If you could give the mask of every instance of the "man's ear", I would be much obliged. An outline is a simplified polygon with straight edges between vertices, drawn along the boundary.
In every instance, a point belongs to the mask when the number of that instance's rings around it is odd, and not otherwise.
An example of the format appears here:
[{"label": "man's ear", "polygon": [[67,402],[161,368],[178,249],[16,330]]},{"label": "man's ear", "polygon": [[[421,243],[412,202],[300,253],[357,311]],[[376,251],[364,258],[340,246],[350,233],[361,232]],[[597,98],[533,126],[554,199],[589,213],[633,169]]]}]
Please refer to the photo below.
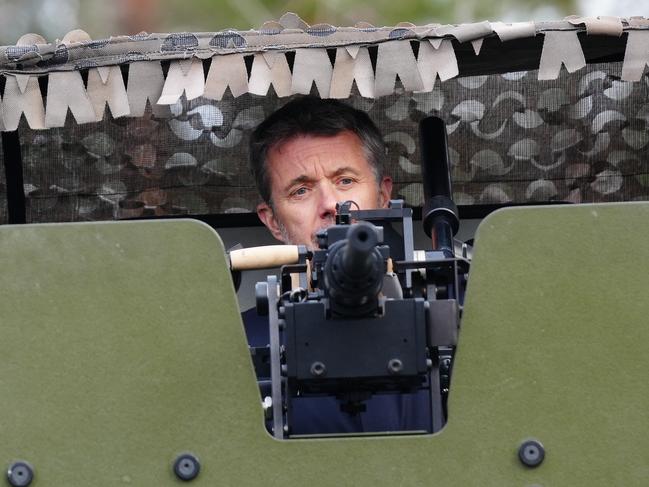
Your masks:
[{"label": "man's ear", "polygon": [[259,218],[262,222],[269,230],[275,239],[283,242],[283,236],[272,209],[267,203],[263,202],[257,205],[256,211]]},{"label": "man's ear", "polygon": [[391,197],[393,183],[392,178],[388,176],[384,176],[381,182],[379,187],[380,199],[380,204],[383,208],[387,207]]}]

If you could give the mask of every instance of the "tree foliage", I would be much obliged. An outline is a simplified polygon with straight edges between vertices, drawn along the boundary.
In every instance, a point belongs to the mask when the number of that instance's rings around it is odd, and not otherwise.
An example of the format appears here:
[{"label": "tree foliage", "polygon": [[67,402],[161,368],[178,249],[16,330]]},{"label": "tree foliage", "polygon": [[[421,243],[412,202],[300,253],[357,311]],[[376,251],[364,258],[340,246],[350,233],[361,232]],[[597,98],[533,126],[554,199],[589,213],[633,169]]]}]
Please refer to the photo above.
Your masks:
[{"label": "tree foliage", "polygon": [[193,31],[216,31],[230,28],[244,30],[259,28],[265,21],[278,19],[286,12],[295,12],[309,24],[324,23],[340,26],[354,25],[357,21],[365,21],[377,26],[394,25],[400,22],[411,22],[417,24],[440,23],[459,23],[486,20],[497,21],[555,20],[577,11],[577,0],[376,0],[369,2],[365,0],[117,0],[110,2],[98,0],[0,0],[0,41],[3,45],[12,44],[25,32],[41,33],[49,42],[62,37],[67,31],[77,28],[85,30],[95,39],[118,34],[132,34],[142,30],[162,32]]}]

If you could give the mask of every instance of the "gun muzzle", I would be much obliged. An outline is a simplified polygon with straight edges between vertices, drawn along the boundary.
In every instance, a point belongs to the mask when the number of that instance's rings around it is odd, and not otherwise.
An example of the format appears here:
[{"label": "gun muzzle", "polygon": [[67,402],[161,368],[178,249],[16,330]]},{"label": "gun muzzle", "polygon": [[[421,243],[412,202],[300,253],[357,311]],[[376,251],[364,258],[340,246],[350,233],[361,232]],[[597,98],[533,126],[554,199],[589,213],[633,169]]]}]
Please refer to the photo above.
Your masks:
[{"label": "gun muzzle", "polygon": [[347,236],[347,243],[344,248],[341,261],[344,273],[354,277],[366,275],[371,272],[374,265],[375,258],[372,251],[378,243],[378,239],[376,234],[370,225],[362,222],[349,228]]},{"label": "gun muzzle", "polygon": [[324,268],[324,281],[326,292],[331,301],[331,308],[334,315],[347,316],[367,316],[375,312],[378,306],[378,295],[381,289],[385,272],[385,262],[377,246],[379,242],[376,228],[371,224],[364,222],[360,222],[349,227],[346,239],[334,243],[330,249]]}]

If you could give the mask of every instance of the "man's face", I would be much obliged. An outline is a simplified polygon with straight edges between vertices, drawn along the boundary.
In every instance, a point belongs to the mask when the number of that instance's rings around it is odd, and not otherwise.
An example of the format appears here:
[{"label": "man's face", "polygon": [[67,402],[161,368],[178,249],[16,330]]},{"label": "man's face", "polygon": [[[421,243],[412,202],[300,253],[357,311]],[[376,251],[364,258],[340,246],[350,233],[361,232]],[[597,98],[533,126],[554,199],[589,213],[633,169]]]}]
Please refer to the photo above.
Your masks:
[{"label": "man's face", "polygon": [[349,200],[354,201],[362,210],[388,206],[392,187],[392,179],[386,176],[378,183],[366,156],[360,138],[349,130],[333,136],[298,136],[268,150],[266,162],[271,189],[272,207],[264,202],[257,207],[259,217],[277,239],[286,243],[306,245],[311,248],[316,248],[315,235],[318,231],[335,223],[336,203]]}]

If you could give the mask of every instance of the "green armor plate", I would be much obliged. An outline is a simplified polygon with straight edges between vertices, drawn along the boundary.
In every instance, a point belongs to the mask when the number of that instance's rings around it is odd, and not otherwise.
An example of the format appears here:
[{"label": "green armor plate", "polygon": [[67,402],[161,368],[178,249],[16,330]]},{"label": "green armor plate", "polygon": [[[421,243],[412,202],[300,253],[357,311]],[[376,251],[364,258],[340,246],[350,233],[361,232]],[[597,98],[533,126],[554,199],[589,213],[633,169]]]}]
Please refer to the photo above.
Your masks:
[{"label": "green armor plate", "polygon": [[[479,227],[452,383],[447,426],[436,435],[312,439],[277,441],[265,431],[260,400],[221,241],[209,227],[191,220],[14,226],[0,227],[1,294],[0,411],[0,466],[24,459],[35,468],[34,486],[138,485],[143,486],[179,485],[171,467],[177,455],[189,451],[201,460],[201,473],[189,485],[405,485],[488,486],[521,485],[646,485],[649,474],[649,354],[649,268],[649,204],[645,203],[504,209],[491,215]],[[536,468],[524,467],[517,457],[520,443],[534,437],[545,446],[546,460]]]}]

